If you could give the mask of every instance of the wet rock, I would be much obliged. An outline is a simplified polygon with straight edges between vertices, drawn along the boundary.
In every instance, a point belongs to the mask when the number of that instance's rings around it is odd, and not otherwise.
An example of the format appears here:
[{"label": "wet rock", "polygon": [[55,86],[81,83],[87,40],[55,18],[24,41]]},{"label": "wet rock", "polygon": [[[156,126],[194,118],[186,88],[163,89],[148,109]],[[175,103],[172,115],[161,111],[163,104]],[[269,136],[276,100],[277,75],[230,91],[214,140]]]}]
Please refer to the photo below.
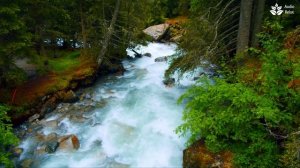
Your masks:
[{"label": "wet rock", "polygon": [[150,57],[151,57],[151,53],[147,53],[143,54],[143,56]]},{"label": "wet rock", "polygon": [[40,146],[38,146],[34,153],[36,155],[43,155],[47,153],[46,150],[46,146],[44,145]]},{"label": "wet rock", "polygon": [[31,159],[26,159],[21,162],[21,167],[24,168],[30,168],[33,164],[33,160]]},{"label": "wet rock", "polygon": [[27,131],[27,133],[32,133],[33,131],[33,129],[32,128],[28,128]]},{"label": "wet rock", "polygon": [[43,128],[39,120],[37,120],[33,122],[28,126],[28,132],[30,132],[29,129],[31,129],[31,132],[36,132],[42,129]]},{"label": "wet rock", "polygon": [[53,140],[54,141],[50,141],[45,144],[45,151],[48,153],[54,153],[58,147],[59,145],[59,143],[57,141]]},{"label": "wet rock", "polygon": [[97,140],[93,142],[93,146],[98,147],[100,147],[102,145],[102,141],[101,140]]},{"label": "wet rock", "polygon": [[68,136],[64,136],[60,138],[59,139],[59,145],[58,149],[64,151],[73,151],[79,149],[80,145],[80,143],[78,139],[75,135],[66,135]]},{"label": "wet rock", "polygon": [[54,97],[49,98],[44,104],[41,109],[41,113],[44,114],[48,113],[52,111],[56,108],[57,101],[58,101],[56,97],[52,96]]},{"label": "wet rock", "polygon": [[26,131],[24,129],[27,129],[25,128],[23,129],[21,129],[16,131],[15,133],[19,139],[23,139],[26,134]]},{"label": "wet rock", "polygon": [[86,100],[87,99],[91,99],[92,98],[91,94],[87,93],[85,95]]},{"label": "wet rock", "polygon": [[53,132],[54,133],[51,133],[44,137],[44,141],[58,141],[58,135],[57,134]]},{"label": "wet rock", "polygon": [[108,167],[113,168],[129,168],[130,166],[131,165],[121,163],[114,161],[110,163]]},{"label": "wet rock", "polygon": [[58,137],[56,133],[51,133],[47,135],[46,136],[41,134],[36,135],[35,139],[39,142],[39,144],[34,154],[41,155],[48,153],[54,153],[58,147],[59,145],[58,141]]},{"label": "wet rock", "polygon": [[29,118],[28,121],[31,123],[41,117],[40,116],[39,114],[35,114]]},{"label": "wet rock", "polygon": [[168,56],[165,56],[161,57],[155,58],[155,62],[166,62],[168,60]]},{"label": "wet rock", "polygon": [[170,87],[174,85],[175,83],[175,79],[173,78],[166,78],[168,79],[164,79],[163,82],[166,86]]},{"label": "wet rock", "polygon": [[42,102],[46,101],[47,97],[48,96],[44,96],[41,100]]},{"label": "wet rock", "polygon": [[180,42],[181,38],[182,40],[182,35],[178,35],[173,37],[169,40],[172,42]]},{"label": "wet rock", "polygon": [[231,152],[227,151],[226,151],[219,153],[213,153],[208,150],[205,145],[203,141],[198,141],[183,151],[183,168],[192,168],[190,167],[197,168],[209,167],[214,168],[231,168],[233,167],[232,160],[233,157]]},{"label": "wet rock", "polygon": [[58,141],[58,136],[57,134],[53,132],[54,133],[51,133],[47,135],[42,134],[38,133],[34,136],[36,137],[34,137],[37,142],[41,144],[45,142],[54,141]]},{"label": "wet rock", "polygon": [[80,116],[74,115],[76,116],[70,116],[70,119],[72,122],[81,123],[85,122],[87,118],[82,117],[84,116]]},{"label": "wet rock", "polygon": [[58,121],[56,120],[49,120],[51,121],[46,121],[42,122],[42,124],[43,126],[48,128],[55,129],[58,127]]},{"label": "wet rock", "polygon": [[167,32],[169,28],[169,24],[161,24],[157,25],[151,26],[147,28],[144,30],[142,31],[146,34],[150,36],[155,40],[157,41],[162,39],[163,37]]},{"label": "wet rock", "polygon": [[13,148],[12,152],[14,156],[19,157],[23,152],[24,151],[23,148],[17,147],[15,148]]},{"label": "wet rock", "polygon": [[73,103],[79,100],[78,96],[71,90],[67,92],[66,93],[63,98],[63,102],[68,103]]}]

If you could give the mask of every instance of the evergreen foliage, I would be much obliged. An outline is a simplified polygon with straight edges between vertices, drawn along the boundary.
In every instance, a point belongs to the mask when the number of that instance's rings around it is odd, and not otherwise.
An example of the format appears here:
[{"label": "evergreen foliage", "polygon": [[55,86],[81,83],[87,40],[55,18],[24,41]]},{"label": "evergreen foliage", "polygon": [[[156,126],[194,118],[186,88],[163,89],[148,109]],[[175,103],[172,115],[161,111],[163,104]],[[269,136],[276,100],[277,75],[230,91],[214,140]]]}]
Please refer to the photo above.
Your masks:
[{"label": "evergreen foliage", "polygon": [[12,86],[21,82],[24,78],[23,74],[19,69],[14,66],[14,60],[18,57],[24,56],[24,51],[28,45],[30,36],[26,31],[24,23],[19,17],[20,9],[19,4],[21,3],[17,0],[10,1],[0,1],[0,19],[1,23],[0,28],[0,86],[6,86],[10,85]]},{"label": "evergreen foliage", "polygon": [[13,134],[12,129],[12,125],[8,123],[11,121],[7,115],[7,111],[10,109],[8,107],[0,104],[0,134],[1,132],[0,141],[0,166],[13,167],[13,164],[11,160],[10,159],[10,153],[6,152],[14,145],[17,145],[18,141],[17,137]]},{"label": "evergreen foliage", "polygon": [[191,143],[200,138],[204,139],[209,149],[215,152],[223,150],[232,150],[235,154],[235,164],[239,167],[277,167],[279,164],[279,147],[277,143],[286,138],[290,132],[294,117],[300,109],[299,105],[300,99],[299,93],[294,90],[287,87],[288,82],[292,79],[292,75],[294,71],[292,63],[288,58],[287,51],[282,48],[282,42],[280,41],[281,29],[279,23],[267,23],[267,28],[272,27],[273,33],[269,32],[261,35],[261,41],[263,49],[257,51],[258,54],[256,58],[262,62],[262,66],[258,76],[253,82],[249,83],[239,76],[246,73],[238,70],[237,76],[228,78],[224,74],[224,78],[216,78],[211,81],[204,79],[200,80],[198,84],[187,91],[179,100],[181,102],[187,101],[183,117],[184,123],[178,127],[177,132],[183,134],[191,133],[190,142]]}]

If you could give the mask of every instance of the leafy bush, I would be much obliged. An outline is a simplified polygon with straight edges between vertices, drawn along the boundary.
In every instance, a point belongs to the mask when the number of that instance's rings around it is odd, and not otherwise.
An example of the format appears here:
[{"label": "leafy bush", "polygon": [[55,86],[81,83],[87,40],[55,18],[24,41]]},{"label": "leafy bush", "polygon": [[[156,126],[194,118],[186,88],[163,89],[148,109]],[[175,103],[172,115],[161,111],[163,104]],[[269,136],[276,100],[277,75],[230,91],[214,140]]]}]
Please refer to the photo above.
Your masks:
[{"label": "leafy bush", "polygon": [[7,167],[12,167],[12,163],[10,159],[9,160],[10,155],[11,154],[6,151],[10,150],[8,149],[14,145],[17,145],[18,141],[17,137],[13,134],[12,129],[12,125],[7,123],[11,122],[10,121],[9,117],[7,115],[7,111],[10,109],[6,106],[0,105],[0,146],[0,168],[2,164],[3,165]]},{"label": "leafy bush", "polygon": [[253,89],[249,88],[241,83],[228,83],[222,79],[216,79],[214,86],[207,80],[202,80],[202,85],[193,87],[182,96],[179,101],[188,100],[183,118],[184,122],[177,130],[178,133],[186,133],[190,131],[191,133],[190,144],[201,137],[205,140],[207,146],[211,151],[216,152],[227,149],[234,151],[236,154],[235,160],[237,165],[244,167],[267,167],[276,164],[277,156],[276,157],[277,149],[276,142],[269,135],[265,127],[265,120],[271,125],[275,125],[281,121],[289,117],[289,115],[282,115],[274,102],[262,95],[257,94]]},{"label": "leafy bush", "polygon": [[215,152],[223,150],[230,150],[234,152],[234,162],[237,167],[257,167],[261,168],[268,167],[277,167],[279,164],[279,158],[280,152],[278,143],[287,137],[291,129],[294,117],[300,110],[299,108],[300,96],[295,90],[287,88],[289,81],[292,80],[295,69],[292,62],[288,59],[287,53],[283,48],[281,44],[279,35],[274,34],[280,32],[281,27],[277,25],[272,25],[273,33],[261,34],[262,49],[257,52],[257,59],[262,65],[257,76],[251,83],[245,82],[243,78],[239,78],[241,74],[231,77],[225,76],[221,79],[216,78],[211,81],[205,78],[200,80],[200,85],[195,86],[188,90],[179,100],[181,103],[186,101],[186,107],[183,116],[184,123],[177,128],[177,132],[184,135],[190,134],[189,144],[199,139],[204,139],[207,146],[211,151]]}]

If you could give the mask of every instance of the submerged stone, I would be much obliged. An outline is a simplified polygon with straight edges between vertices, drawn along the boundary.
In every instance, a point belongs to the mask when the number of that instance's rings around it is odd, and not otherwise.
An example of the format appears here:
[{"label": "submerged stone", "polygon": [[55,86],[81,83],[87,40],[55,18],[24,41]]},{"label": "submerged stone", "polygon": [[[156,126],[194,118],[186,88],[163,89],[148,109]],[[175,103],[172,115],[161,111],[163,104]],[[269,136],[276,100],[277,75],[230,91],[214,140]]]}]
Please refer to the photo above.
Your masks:
[{"label": "submerged stone", "polygon": [[80,145],[79,140],[75,135],[66,135],[68,136],[61,137],[59,141],[59,150],[66,151],[73,151],[79,149]]}]

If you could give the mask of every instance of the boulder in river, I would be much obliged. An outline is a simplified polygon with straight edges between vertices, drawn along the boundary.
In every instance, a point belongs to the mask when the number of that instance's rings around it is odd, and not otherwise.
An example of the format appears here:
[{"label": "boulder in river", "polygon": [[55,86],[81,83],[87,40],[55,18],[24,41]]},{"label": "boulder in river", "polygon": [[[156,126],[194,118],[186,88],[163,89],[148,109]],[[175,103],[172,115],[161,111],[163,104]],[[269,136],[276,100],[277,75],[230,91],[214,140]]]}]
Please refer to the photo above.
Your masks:
[{"label": "boulder in river", "polygon": [[164,79],[163,82],[165,85],[170,87],[174,85],[175,81],[175,78],[166,78],[168,79]]},{"label": "boulder in river", "polygon": [[56,150],[59,144],[57,141],[54,140],[46,142],[44,146],[45,146],[45,151],[48,153],[54,153]]},{"label": "boulder in river", "polygon": [[143,56],[150,57],[151,57],[151,53],[144,53]]},{"label": "boulder in river", "polygon": [[69,91],[65,93],[63,98],[63,102],[68,103],[73,103],[79,100],[78,96],[71,90],[69,90]]},{"label": "boulder in river", "polygon": [[28,168],[32,167],[33,163],[33,160],[31,159],[26,159],[21,162],[21,167],[24,168]]},{"label": "boulder in river", "polygon": [[165,56],[161,57],[155,58],[155,62],[166,62],[168,60],[168,56]]},{"label": "boulder in river", "polygon": [[29,118],[28,121],[31,123],[41,117],[40,116],[39,114],[35,114]]},{"label": "boulder in river", "polygon": [[15,148],[13,148],[12,152],[14,156],[19,157],[23,152],[23,148],[17,147]]},{"label": "boulder in river", "polygon": [[80,145],[80,143],[78,139],[75,135],[66,135],[68,136],[64,136],[60,138],[59,139],[59,145],[58,149],[64,151],[73,151],[79,149]]},{"label": "boulder in river", "polygon": [[155,40],[157,41],[162,39],[163,37],[167,32],[169,28],[169,24],[168,24],[164,23],[166,24],[162,24],[151,26],[142,31],[146,34],[150,36]]},{"label": "boulder in river", "polygon": [[59,143],[58,142],[58,138],[57,134],[53,132],[47,135],[39,134],[37,134],[35,138],[39,143],[35,152],[36,154],[41,155],[48,153],[54,153],[58,147]]},{"label": "boulder in river", "polygon": [[52,111],[56,108],[56,105],[58,101],[56,97],[54,96],[46,100],[46,102],[42,105],[41,109],[41,113],[44,114],[48,113]]},{"label": "boulder in river", "polygon": [[58,121],[56,120],[51,120],[49,121],[45,121],[41,122],[43,126],[48,128],[55,129],[58,127]]},{"label": "boulder in river", "polygon": [[48,135],[43,137],[44,141],[53,141],[53,140],[57,141],[58,137],[58,135],[54,132],[53,132],[49,134]]}]

